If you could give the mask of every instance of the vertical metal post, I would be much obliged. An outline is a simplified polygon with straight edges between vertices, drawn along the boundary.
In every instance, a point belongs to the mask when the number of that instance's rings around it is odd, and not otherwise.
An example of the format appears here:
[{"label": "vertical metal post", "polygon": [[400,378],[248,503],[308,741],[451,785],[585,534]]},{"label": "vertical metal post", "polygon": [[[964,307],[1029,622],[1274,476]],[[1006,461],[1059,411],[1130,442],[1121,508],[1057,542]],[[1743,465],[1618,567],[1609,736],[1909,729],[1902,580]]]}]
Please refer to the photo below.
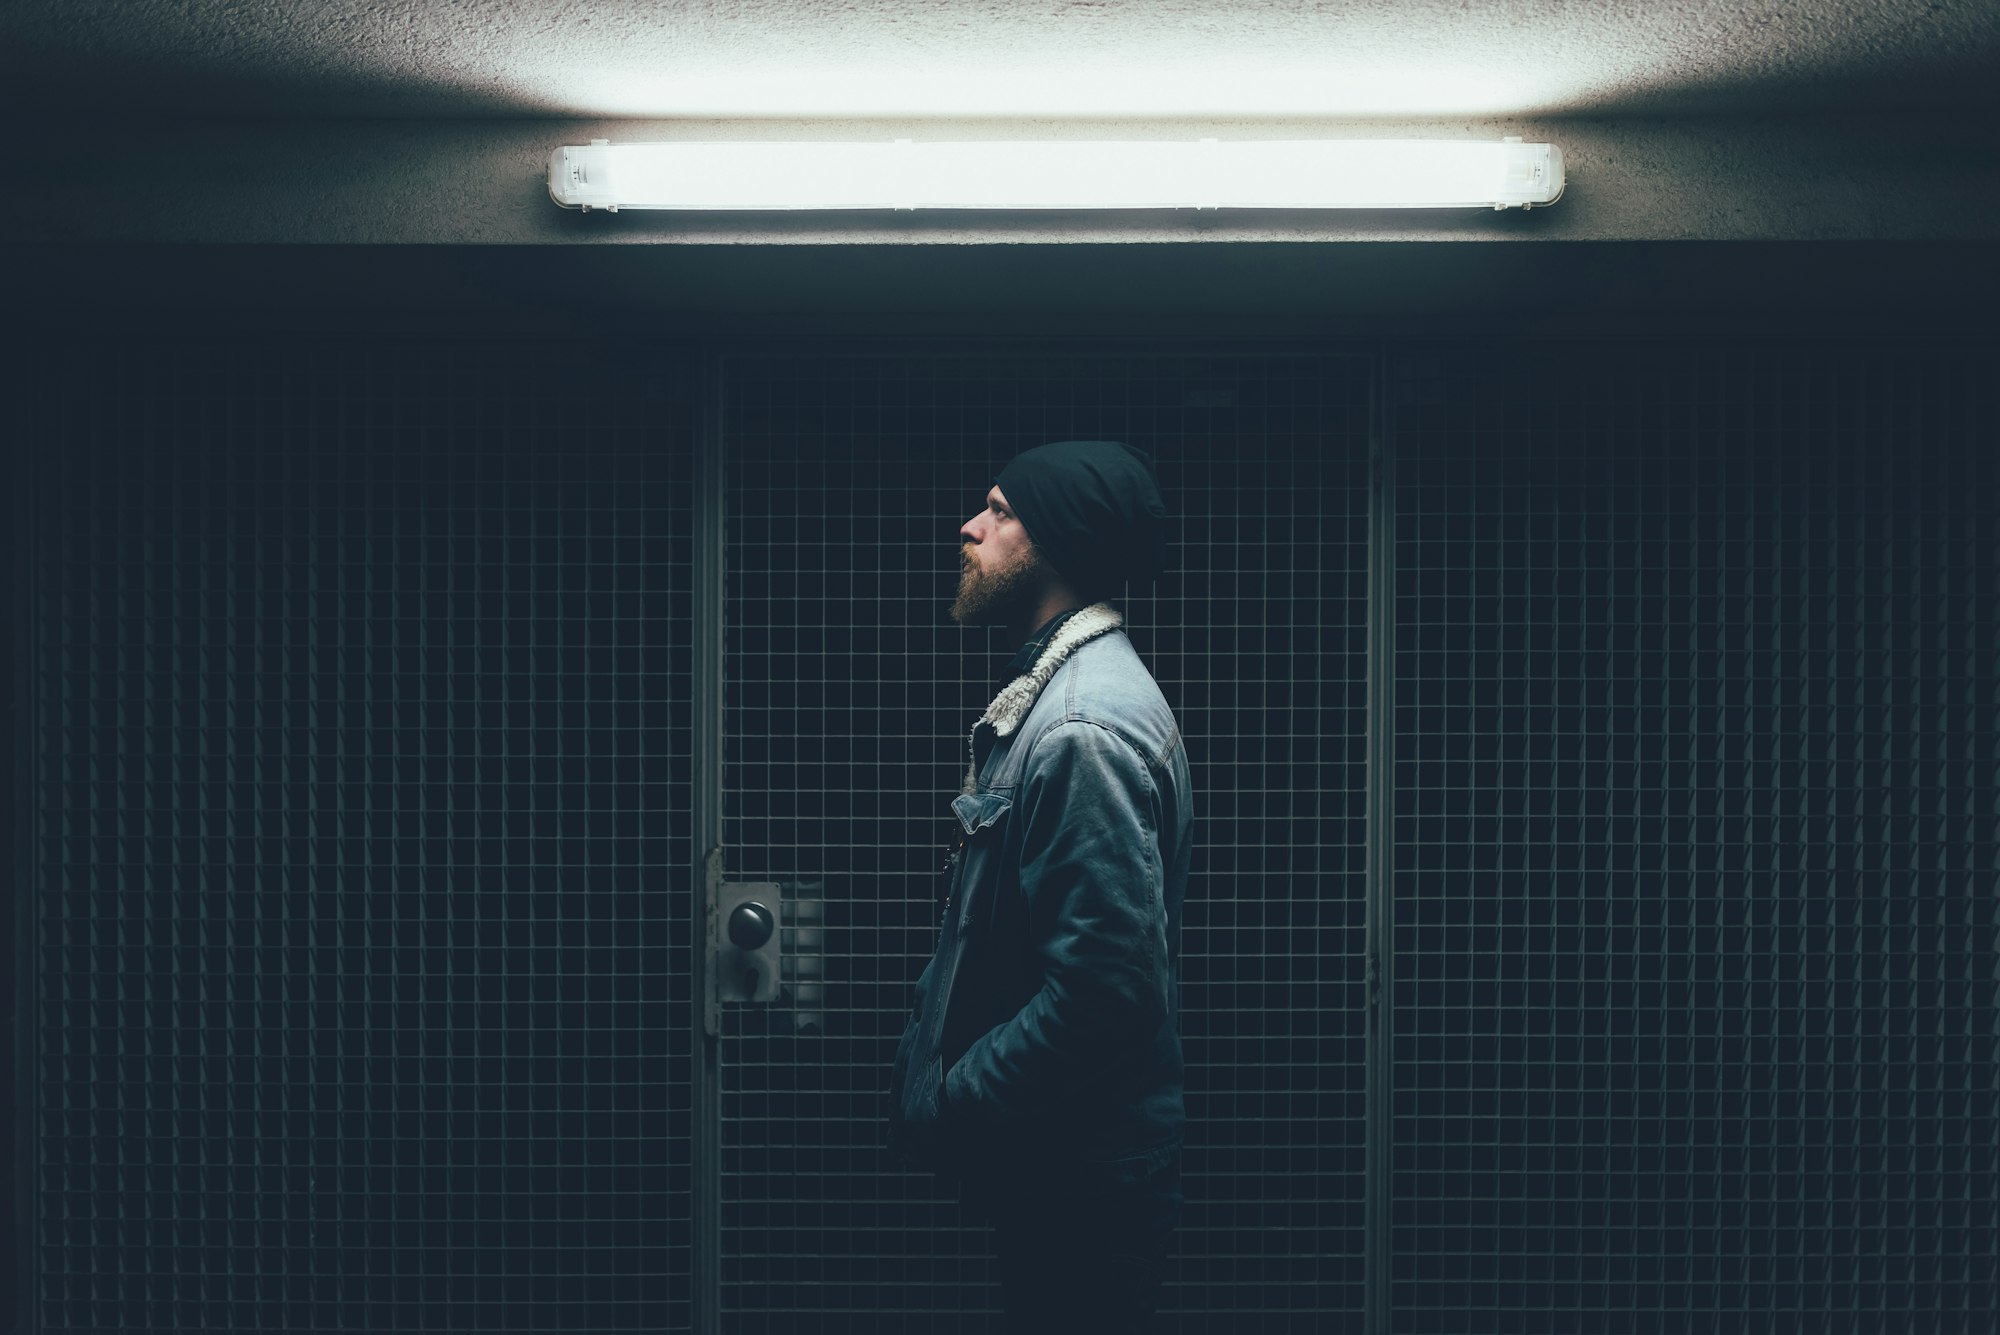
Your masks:
[{"label": "vertical metal post", "polygon": [[1389,1335],[1391,1329],[1393,1058],[1392,990],[1393,938],[1392,906],[1394,761],[1395,507],[1392,393],[1389,352],[1378,348],[1375,359],[1370,411],[1368,545],[1365,943],[1366,961],[1364,1235],[1364,1329],[1368,1335]]},{"label": "vertical metal post", "polygon": [[7,639],[5,798],[8,875],[11,889],[13,986],[6,1000],[12,1088],[7,1116],[14,1183],[12,1213],[6,1230],[4,1267],[11,1286],[12,1329],[25,1335],[38,1329],[39,1259],[38,1088],[36,1078],[39,1034],[37,956],[40,887],[37,872],[35,816],[40,743],[36,662],[38,643],[38,471],[41,431],[26,429],[12,442],[0,472],[8,481],[12,504],[6,507],[11,539],[6,555]]},{"label": "vertical metal post", "polygon": [[718,1038],[704,1021],[709,993],[709,917],[721,872],[726,580],[726,543],[723,355],[705,352],[702,359],[700,425],[696,439],[692,544],[691,831],[694,856],[690,932],[693,1036],[691,1070],[691,1328],[698,1335],[717,1335],[720,1329],[721,1176]]}]

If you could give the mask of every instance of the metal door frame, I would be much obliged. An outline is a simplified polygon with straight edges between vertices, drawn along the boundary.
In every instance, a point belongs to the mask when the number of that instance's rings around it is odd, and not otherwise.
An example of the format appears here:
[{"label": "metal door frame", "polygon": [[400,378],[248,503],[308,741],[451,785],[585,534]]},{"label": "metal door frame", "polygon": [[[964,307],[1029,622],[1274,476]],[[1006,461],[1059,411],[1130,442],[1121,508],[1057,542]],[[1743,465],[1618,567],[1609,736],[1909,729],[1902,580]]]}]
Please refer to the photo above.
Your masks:
[{"label": "metal door frame", "polygon": [[700,1335],[721,1331],[721,1170],[720,1040],[698,1021],[707,984],[708,917],[722,881],[727,615],[728,438],[727,395],[732,362],[792,354],[835,360],[877,361],[900,356],[946,361],[1028,351],[1047,355],[1196,358],[1288,355],[1369,362],[1367,507],[1365,898],[1364,1159],[1364,1335],[1386,1335],[1390,1328],[1390,1183],[1393,1092],[1391,995],[1393,946],[1390,911],[1393,736],[1394,457],[1387,384],[1391,349],[1382,341],[1301,346],[1292,340],[1165,340],[1150,336],[1031,341],[1016,334],[987,339],[954,339],[942,347],[901,338],[874,340],[797,339],[715,344],[701,355],[699,421],[694,475],[691,791],[692,905],[687,938],[691,945],[695,1027],[691,1049],[691,1328]]},{"label": "metal door frame", "polygon": [[6,834],[7,873],[12,894],[11,943],[13,978],[4,1002],[13,1049],[10,1064],[13,1095],[6,1113],[13,1201],[5,1224],[0,1226],[0,1272],[11,1285],[12,1329],[25,1333],[38,1330],[39,1255],[38,1092],[36,1077],[39,1049],[37,920],[40,898],[33,817],[40,759],[38,658],[38,607],[35,558],[40,527],[37,521],[37,410],[32,407],[14,412],[22,431],[9,446],[0,469],[13,494],[5,512],[12,527],[0,565],[10,602],[5,631],[8,658],[7,729],[6,778],[0,789],[7,803]]}]

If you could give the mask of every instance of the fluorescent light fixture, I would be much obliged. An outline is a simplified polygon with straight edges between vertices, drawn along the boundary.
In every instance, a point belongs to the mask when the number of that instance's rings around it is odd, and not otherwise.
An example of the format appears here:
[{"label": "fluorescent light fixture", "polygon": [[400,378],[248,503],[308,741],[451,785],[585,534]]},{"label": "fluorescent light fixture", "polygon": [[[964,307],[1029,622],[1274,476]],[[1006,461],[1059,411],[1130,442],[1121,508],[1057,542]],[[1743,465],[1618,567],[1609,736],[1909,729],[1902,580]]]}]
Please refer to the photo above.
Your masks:
[{"label": "fluorescent light fixture", "polygon": [[1565,184],[1559,148],[1510,138],[1498,143],[1417,140],[965,141],[610,143],[604,140],[553,150],[547,177],[551,198],[564,208],[722,210],[955,209],[1112,209],[1532,207],[1555,203]]}]

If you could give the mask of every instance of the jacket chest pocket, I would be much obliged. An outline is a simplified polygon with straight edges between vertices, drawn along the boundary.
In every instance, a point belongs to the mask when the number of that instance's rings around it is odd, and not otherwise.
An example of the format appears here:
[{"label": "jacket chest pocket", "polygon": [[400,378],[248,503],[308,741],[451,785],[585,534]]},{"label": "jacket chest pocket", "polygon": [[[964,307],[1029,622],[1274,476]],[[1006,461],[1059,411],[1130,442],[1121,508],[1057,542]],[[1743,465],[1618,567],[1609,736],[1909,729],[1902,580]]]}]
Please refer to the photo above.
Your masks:
[{"label": "jacket chest pocket", "polygon": [[946,884],[941,923],[948,924],[956,907],[964,924],[964,901],[987,875],[985,863],[999,843],[1006,816],[1011,806],[1011,798],[1001,793],[982,791],[956,796],[951,803],[954,816],[953,840],[946,866]]}]

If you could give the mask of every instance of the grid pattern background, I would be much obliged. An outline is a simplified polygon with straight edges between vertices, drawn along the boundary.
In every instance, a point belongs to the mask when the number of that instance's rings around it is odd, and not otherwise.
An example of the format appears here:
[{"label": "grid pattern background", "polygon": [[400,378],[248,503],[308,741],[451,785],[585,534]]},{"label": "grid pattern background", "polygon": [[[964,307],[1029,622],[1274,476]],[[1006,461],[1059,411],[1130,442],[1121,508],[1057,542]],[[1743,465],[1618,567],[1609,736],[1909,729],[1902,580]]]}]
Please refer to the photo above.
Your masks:
[{"label": "grid pattern background", "polygon": [[1184,923],[1182,1023],[1188,1061],[1187,1211],[1165,1300],[1168,1328],[1309,1331],[1358,1327],[1362,1303],[1362,915],[1368,363],[1336,357],[1020,356],[756,358],[729,368],[725,426],[729,473],[726,845],[729,880],[822,883],[826,924],[824,1025],[804,1034],[784,1008],[729,1008],[722,1049],[723,1311],[732,1335],[852,1328],[876,1331],[998,1328],[986,1234],[929,1175],[900,1170],[883,1147],[884,1085],[917,976],[934,945],[936,876],[971,727],[1017,644],[952,623],[960,524],[979,509],[997,466],[1017,451],[1056,438],[1124,438],[1154,453],[1175,523],[1172,573],[1150,594],[1124,603],[1134,642],[1181,720],[1195,783],[1196,852]]},{"label": "grid pattern background", "polygon": [[1397,457],[1393,1328],[1400,1333],[1993,1331],[1996,1327],[1996,872],[2000,872],[2000,617],[1996,357],[1984,352],[1629,348],[1400,358],[1391,383]]},{"label": "grid pattern background", "polygon": [[[250,342],[45,349],[16,376],[36,521],[31,783],[24,795],[36,990],[35,1209],[20,1272],[46,1330],[687,1330],[691,1275],[690,769],[694,383],[683,353],[560,342]],[[1395,352],[1384,410],[1396,462],[1392,1329],[1398,1332],[1990,1332],[1998,1319],[2000,663],[2000,369],[1991,350],[1847,347]],[[1187,1214],[1165,1298],[1170,1331],[1359,1329],[1362,1315],[1365,606],[1370,363],[1332,354],[1189,355],[1097,348],[1066,355],[758,356],[727,365],[727,874],[813,885],[825,917],[818,1002],[726,1010],[721,1055],[722,1312],[735,1333],[996,1329],[986,1238],[928,1176],[900,1171],[883,1150],[883,1081],[935,927],[935,880],[971,725],[1015,644],[950,622],[959,527],[1009,454],[1060,436],[1129,438],[1155,452],[1176,518],[1173,573],[1125,611],[1188,739],[1198,827],[1182,954],[1190,1129]]]},{"label": "grid pattern background", "polygon": [[39,979],[38,1215],[27,1255],[41,1328],[61,1330],[577,1330],[686,1328],[689,1257],[688,737],[691,404],[654,379],[607,374],[592,348],[494,343],[105,346],[44,356],[33,372],[40,528],[32,827]]}]

